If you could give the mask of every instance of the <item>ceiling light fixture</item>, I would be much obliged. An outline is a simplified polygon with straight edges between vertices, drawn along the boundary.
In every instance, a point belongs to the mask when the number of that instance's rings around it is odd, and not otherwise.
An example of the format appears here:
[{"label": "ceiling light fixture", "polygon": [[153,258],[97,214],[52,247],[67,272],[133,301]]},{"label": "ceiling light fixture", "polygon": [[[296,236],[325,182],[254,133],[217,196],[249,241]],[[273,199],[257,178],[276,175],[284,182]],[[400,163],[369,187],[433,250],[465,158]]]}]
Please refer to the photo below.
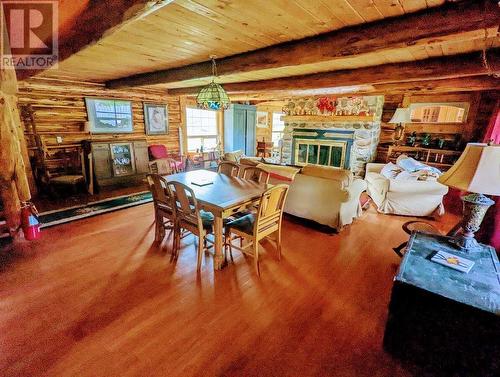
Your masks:
[{"label": "ceiling light fixture", "polygon": [[211,56],[212,66],[212,82],[206,86],[201,89],[196,98],[197,106],[202,109],[218,110],[223,109],[228,109],[230,102],[230,100],[227,94],[223,88],[220,84],[215,83],[215,77],[217,77],[217,69],[215,60],[215,56]]}]

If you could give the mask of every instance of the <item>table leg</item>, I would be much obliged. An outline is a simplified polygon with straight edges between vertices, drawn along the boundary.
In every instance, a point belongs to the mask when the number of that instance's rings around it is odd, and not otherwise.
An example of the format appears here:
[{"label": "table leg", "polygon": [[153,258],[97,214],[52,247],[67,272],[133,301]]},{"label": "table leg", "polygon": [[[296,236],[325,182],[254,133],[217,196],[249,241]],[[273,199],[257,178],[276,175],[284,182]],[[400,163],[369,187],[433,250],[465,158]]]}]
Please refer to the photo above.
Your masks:
[{"label": "table leg", "polygon": [[224,262],[223,247],[223,221],[221,216],[215,216],[214,223],[214,231],[215,243],[214,247],[215,251],[214,264],[214,270],[221,270],[223,266]]}]

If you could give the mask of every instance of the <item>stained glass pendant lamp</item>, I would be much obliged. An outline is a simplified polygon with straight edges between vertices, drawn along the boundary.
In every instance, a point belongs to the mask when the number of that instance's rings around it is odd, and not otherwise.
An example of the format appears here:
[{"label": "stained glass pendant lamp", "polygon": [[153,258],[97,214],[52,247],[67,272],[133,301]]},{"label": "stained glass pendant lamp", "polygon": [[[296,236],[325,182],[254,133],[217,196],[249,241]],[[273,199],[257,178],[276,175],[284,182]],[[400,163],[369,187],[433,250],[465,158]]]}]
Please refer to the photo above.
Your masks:
[{"label": "stained glass pendant lamp", "polygon": [[217,69],[215,59],[212,55],[211,59],[212,61],[212,82],[206,86],[201,89],[196,99],[197,106],[202,109],[218,110],[223,109],[228,109],[230,102],[230,100],[227,94],[221,85],[218,84],[214,81],[217,76]]}]

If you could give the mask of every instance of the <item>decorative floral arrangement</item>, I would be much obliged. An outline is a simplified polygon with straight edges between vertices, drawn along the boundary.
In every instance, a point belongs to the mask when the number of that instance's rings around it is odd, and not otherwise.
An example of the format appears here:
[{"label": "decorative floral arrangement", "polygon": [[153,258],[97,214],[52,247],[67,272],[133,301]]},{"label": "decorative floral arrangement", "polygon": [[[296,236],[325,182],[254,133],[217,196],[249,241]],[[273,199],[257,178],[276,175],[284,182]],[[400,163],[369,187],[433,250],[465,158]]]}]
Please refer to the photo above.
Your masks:
[{"label": "decorative floral arrangement", "polygon": [[319,110],[322,114],[326,114],[324,113],[330,114],[334,112],[335,110],[335,98],[322,97],[317,100],[317,104],[316,105]]}]

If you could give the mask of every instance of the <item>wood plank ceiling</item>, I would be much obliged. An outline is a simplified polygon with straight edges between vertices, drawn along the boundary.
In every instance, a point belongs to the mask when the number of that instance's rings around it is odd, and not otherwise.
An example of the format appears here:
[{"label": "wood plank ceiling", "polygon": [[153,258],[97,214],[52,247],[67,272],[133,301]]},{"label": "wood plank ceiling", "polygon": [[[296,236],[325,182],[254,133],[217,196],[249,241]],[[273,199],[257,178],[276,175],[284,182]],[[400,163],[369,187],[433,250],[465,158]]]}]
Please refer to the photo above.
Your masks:
[{"label": "wood plank ceiling", "polygon": [[[445,0],[220,0],[176,0],[142,19],[127,24],[118,31],[106,36],[97,43],[84,49],[60,63],[58,69],[41,72],[40,77],[64,78],[82,81],[103,82],[136,74],[183,66],[207,60],[211,54],[221,58],[350,26],[401,15],[444,4]],[[404,62],[481,50],[484,46],[491,47],[500,46],[497,27],[486,30],[479,30],[463,33],[460,38],[438,39],[427,44],[370,53],[322,62],[225,75],[219,78],[219,82],[226,83],[260,80],[344,69],[350,69],[392,63]],[[162,88],[179,88],[202,85],[210,81],[209,77],[155,85]]]}]

